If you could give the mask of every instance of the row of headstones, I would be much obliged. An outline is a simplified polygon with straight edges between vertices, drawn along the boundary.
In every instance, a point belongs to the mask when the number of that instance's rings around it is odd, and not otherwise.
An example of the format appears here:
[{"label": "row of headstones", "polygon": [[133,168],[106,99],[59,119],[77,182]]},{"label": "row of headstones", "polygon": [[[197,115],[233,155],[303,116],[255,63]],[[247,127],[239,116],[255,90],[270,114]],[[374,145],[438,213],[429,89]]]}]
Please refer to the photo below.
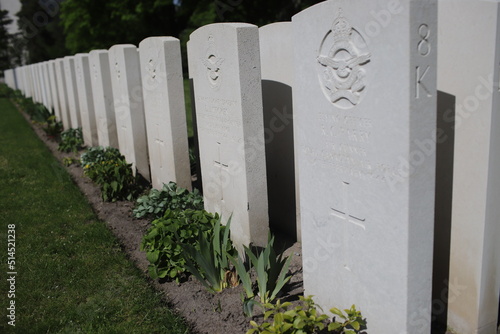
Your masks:
[{"label": "row of headstones", "polygon": [[[443,318],[458,333],[496,333],[500,285],[500,206],[497,201],[500,196],[500,86],[500,8],[498,0],[378,0],[325,1],[294,16],[291,22],[274,24],[259,28],[248,24],[212,24],[194,31],[188,43],[189,69],[206,209],[233,216],[232,234],[237,244],[265,244],[269,221],[294,222],[286,228],[301,231],[305,293],[312,294],[322,307],[356,305],[368,319],[369,333],[430,333],[431,317]],[[66,128],[82,126],[86,144],[118,147],[146,179],[150,177],[155,188],[170,180],[190,189],[189,166],[179,41],[171,37],[157,37],[144,40],[139,46],[124,45],[6,71],[6,81],[54,110]]]}]

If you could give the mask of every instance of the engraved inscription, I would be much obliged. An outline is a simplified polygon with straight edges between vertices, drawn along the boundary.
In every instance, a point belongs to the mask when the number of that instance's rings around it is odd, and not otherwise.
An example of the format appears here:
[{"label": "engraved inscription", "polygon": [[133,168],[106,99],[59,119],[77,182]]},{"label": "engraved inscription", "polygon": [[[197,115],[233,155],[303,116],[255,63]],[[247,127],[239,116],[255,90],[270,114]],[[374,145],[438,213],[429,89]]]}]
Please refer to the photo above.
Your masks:
[{"label": "engraved inscription", "polygon": [[423,81],[425,76],[429,70],[431,66],[427,66],[423,71],[420,66],[416,66],[416,81],[417,79],[416,86],[416,99],[420,98],[420,91],[421,89],[425,92],[427,97],[431,97],[433,95],[429,92],[431,91],[426,87],[424,82]]},{"label": "engraved inscription", "polygon": [[344,17],[341,8],[337,17],[334,21],[331,29],[326,35],[322,42],[317,60],[319,67],[319,77],[323,91],[330,102],[339,107],[344,108],[351,108],[359,103],[366,86],[365,77],[365,66],[370,60],[371,54],[362,50],[366,45],[363,38],[351,25],[348,20]]},{"label": "engraved inscription", "polygon": [[120,79],[121,75],[121,73],[118,62],[116,61],[114,65],[115,69],[115,72],[118,79]]},{"label": "engraved inscription", "polygon": [[418,31],[420,38],[420,40],[417,46],[418,51],[421,56],[428,56],[431,51],[431,47],[430,43],[428,39],[430,35],[430,29],[427,24],[423,24],[419,27]]},{"label": "engraved inscription", "polygon": [[154,62],[153,59],[149,59],[148,64],[146,69],[152,79],[155,79],[156,75],[156,67]]},{"label": "engraved inscription", "polygon": [[[428,87],[425,83],[426,75],[429,71],[430,67],[429,65],[425,66],[416,66],[415,75],[415,98],[418,99],[422,97],[432,97],[431,92]],[[419,40],[417,44],[417,51],[420,56],[425,57],[429,55],[431,51],[431,44],[429,39],[431,32],[430,28],[427,24],[423,23],[418,27],[418,31]]]},{"label": "engraved inscription", "polygon": [[209,35],[208,42],[208,47],[205,58],[202,58],[201,60],[207,70],[207,77],[210,83],[212,88],[217,88],[220,86],[221,66],[224,61],[223,58],[218,57],[218,53],[216,50],[214,37]]},{"label": "engraved inscription", "polygon": [[236,101],[202,96],[197,96],[197,105],[198,128],[201,133],[205,133],[220,139],[225,139],[237,142],[241,140],[240,136],[235,135],[242,132],[236,130],[242,128],[241,120],[237,115],[236,109],[237,103]]}]

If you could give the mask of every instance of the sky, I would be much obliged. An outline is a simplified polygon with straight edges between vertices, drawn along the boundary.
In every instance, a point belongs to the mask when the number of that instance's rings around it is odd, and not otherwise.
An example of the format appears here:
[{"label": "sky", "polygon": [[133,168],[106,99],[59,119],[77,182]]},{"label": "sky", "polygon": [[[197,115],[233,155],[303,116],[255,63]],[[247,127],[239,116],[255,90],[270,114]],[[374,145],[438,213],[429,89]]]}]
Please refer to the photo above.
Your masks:
[{"label": "sky", "polygon": [[17,32],[18,30],[17,21],[17,17],[14,15],[20,10],[21,6],[21,4],[19,0],[0,0],[0,8],[3,10],[8,10],[11,18],[14,22],[7,26],[8,31],[12,34]]}]

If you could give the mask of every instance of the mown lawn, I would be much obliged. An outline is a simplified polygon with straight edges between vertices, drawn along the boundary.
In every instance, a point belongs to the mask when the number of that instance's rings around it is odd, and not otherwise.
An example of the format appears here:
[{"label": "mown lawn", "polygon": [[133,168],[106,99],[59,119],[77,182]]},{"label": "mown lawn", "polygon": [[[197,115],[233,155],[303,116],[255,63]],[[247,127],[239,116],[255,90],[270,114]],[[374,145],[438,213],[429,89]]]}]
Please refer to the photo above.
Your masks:
[{"label": "mown lawn", "polygon": [[[7,99],[0,98],[0,264],[0,296],[1,312],[0,333],[188,333],[187,325],[162,302],[160,294],[151,288],[142,274],[126,257],[115,238],[93,212],[89,204],[65,171],[31,129],[25,120]],[[7,234],[9,225],[15,225],[15,268],[8,269]],[[9,286],[6,277],[9,271],[15,271],[15,298],[8,298]],[[11,300],[15,301],[15,327],[8,325],[7,309]]]}]

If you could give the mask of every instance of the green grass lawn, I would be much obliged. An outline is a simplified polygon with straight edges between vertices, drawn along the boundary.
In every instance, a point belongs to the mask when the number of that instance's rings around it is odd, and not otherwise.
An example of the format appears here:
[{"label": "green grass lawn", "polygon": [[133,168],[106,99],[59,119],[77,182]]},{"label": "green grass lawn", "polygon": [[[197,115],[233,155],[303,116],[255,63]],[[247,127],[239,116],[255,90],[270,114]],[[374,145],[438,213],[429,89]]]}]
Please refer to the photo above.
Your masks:
[{"label": "green grass lawn", "polygon": [[[0,213],[1,217],[0,246],[1,279],[0,284],[1,306],[0,333],[188,333],[187,325],[162,302],[160,294],[151,288],[142,274],[126,257],[113,235],[96,216],[82,194],[66,172],[32,131],[27,123],[7,99],[0,98]],[[15,268],[9,270],[7,263],[7,234],[9,224],[15,224]],[[15,271],[15,298],[8,299],[9,286],[5,277],[8,271]],[[10,300],[14,300],[16,316],[15,328],[9,325],[6,315]]]}]

